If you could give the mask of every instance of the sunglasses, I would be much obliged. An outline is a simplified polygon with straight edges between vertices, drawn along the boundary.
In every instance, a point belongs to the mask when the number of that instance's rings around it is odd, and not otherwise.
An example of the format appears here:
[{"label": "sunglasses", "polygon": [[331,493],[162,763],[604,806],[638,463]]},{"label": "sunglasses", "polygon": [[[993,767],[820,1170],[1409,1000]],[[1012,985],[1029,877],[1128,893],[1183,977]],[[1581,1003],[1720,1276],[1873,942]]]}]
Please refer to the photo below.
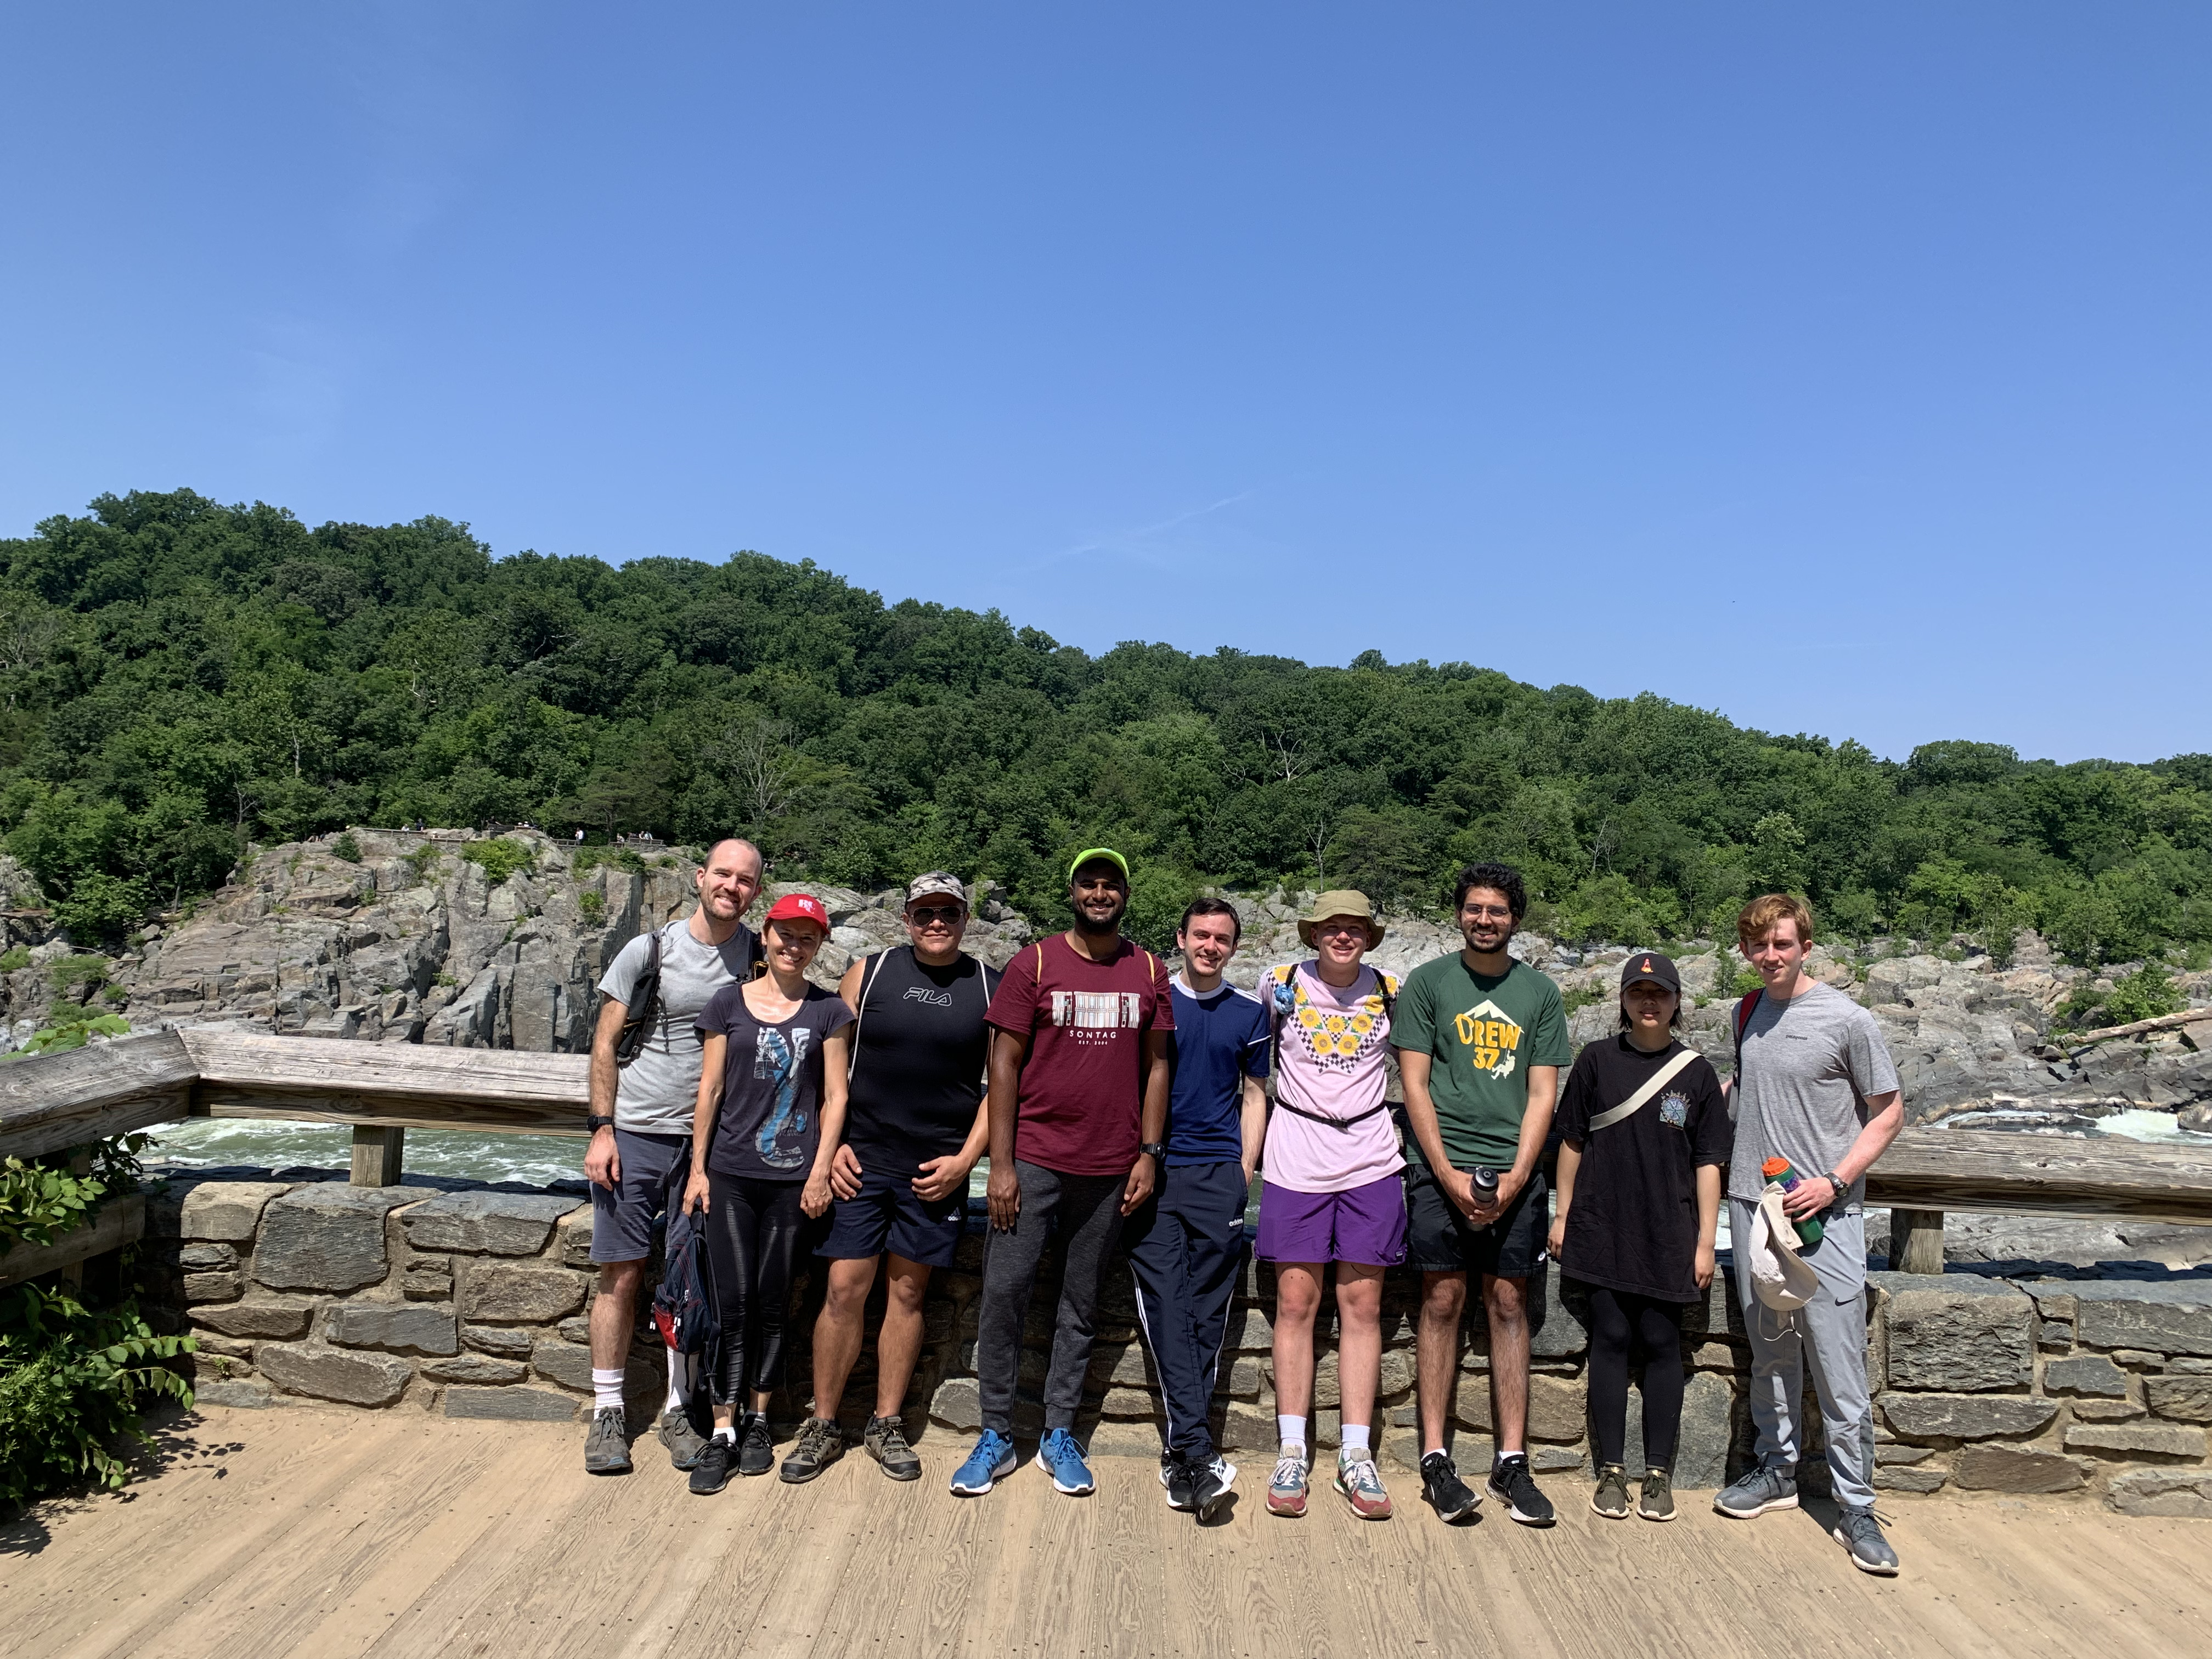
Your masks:
[{"label": "sunglasses", "polygon": [[964,906],[916,906],[909,908],[907,913],[909,921],[916,925],[926,926],[940,921],[950,925],[959,923],[965,916]]}]

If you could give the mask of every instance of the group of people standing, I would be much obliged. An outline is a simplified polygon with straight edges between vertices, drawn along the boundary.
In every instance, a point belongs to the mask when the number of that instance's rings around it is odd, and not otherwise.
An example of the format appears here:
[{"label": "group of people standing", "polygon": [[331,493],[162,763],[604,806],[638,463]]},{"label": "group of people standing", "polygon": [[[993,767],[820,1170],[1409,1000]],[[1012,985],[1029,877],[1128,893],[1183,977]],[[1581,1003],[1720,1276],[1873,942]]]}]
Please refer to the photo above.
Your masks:
[{"label": "group of people standing", "polygon": [[[1364,894],[1323,892],[1297,925],[1311,957],[1269,969],[1253,995],[1224,981],[1241,925],[1226,900],[1194,901],[1177,927],[1180,972],[1121,933],[1130,868],[1113,848],[1086,848],[1068,869],[1073,923],[994,970],[962,952],[967,890],[942,871],[911,882],[903,914],[910,943],[854,961],[834,994],[805,976],[831,927],[820,901],[798,891],[775,900],[757,939],[741,921],[762,886],[758,849],[735,839],[709,849],[693,915],[629,943],[606,970],[592,1068],[595,1413],[585,1453],[593,1473],[629,1468],[623,1368],[656,1219],[672,1256],[695,1231],[710,1264],[723,1334],[716,1374],[696,1380],[674,1352],[658,1434],[697,1493],[777,1466],[766,1409],[782,1370],[793,1269],[804,1246],[826,1263],[826,1295],[812,1334],[814,1406],[779,1469],[785,1481],[811,1480],[846,1449],[836,1415],[863,1344],[863,1313],[880,1263],[889,1280],[865,1449],[894,1480],[922,1473],[900,1416],[920,1349],[928,1274],[955,1259],[973,1167],[988,1153],[988,1231],[975,1339],[981,1431],[949,1485],[979,1498],[1018,1468],[1014,1425],[1030,1293],[1049,1239],[1064,1252],[1035,1462],[1061,1493],[1095,1489],[1078,1425],[1108,1260],[1123,1249],[1166,1422],[1158,1477],[1171,1506],[1213,1517],[1237,1479],[1209,1422],[1255,1172],[1261,1176],[1254,1254],[1273,1268],[1273,1370],[1279,1445],[1264,1501],[1277,1516],[1306,1513],[1315,1465],[1316,1327],[1332,1278],[1337,1318],[1336,1493],[1364,1519],[1393,1513],[1375,1455],[1385,1271],[1410,1262],[1421,1274],[1415,1370],[1422,1498],[1445,1522],[1466,1521],[1487,1496],[1519,1523],[1554,1522],[1528,1453],[1532,1285],[1548,1255],[1589,1293],[1595,1513],[1671,1521],[1684,1312],[1711,1287],[1724,1173],[1751,1349],[1759,1464],[1715,1501],[1731,1517],[1794,1506],[1805,1367],[1820,1396],[1838,1538],[1866,1571],[1897,1571],[1871,1508],[1872,1419],[1865,1373],[1863,1176],[1903,1122],[1895,1070],[1866,1012],[1804,972],[1814,919],[1802,899],[1771,895],[1744,908],[1738,939],[1763,987],[1736,1006],[1737,1069],[1729,1082],[1678,1038],[1683,988],[1668,957],[1641,952],[1623,967],[1617,1035],[1572,1053],[1559,988],[1508,951],[1528,902],[1519,873],[1500,863],[1462,871],[1453,902],[1465,947],[1394,977],[1366,962],[1385,932]],[[1758,1304],[1746,1250],[1778,1161],[1788,1165],[1787,1219],[1826,1229],[1802,1254],[1820,1286],[1778,1315]],[[1471,1279],[1486,1327],[1490,1465],[1479,1491],[1460,1475],[1449,1441]],[[1642,1366],[1644,1477],[1632,1505],[1625,1453],[1626,1395]],[[1395,1055],[1403,1109],[1387,1099]],[[713,1428],[690,1402],[703,1383]]]}]

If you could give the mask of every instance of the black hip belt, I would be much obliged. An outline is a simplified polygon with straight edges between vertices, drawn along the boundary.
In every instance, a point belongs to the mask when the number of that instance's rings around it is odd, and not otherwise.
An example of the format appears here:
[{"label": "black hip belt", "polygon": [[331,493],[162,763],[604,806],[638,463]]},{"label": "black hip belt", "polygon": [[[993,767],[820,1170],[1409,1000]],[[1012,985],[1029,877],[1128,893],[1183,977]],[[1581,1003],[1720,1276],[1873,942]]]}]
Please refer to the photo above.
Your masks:
[{"label": "black hip belt", "polygon": [[1278,1099],[1274,1103],[1277,1109],[1289,1112],[1295,1115],[1343,1131],[1348,1131],[1351,1127],[1389,1110],[1388,1101],[1348,1118],[1337,1118],[1309,1112]]}]

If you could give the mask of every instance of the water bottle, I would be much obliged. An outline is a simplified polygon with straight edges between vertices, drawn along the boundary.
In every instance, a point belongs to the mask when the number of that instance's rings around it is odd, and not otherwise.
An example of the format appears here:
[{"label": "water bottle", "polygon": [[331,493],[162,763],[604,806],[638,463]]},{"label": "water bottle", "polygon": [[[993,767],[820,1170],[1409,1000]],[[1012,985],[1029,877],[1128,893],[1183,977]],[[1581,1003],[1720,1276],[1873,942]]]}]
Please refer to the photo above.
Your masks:
[{"label": "water bottle", "polygon": [[[1786,1193],[1794,1190],[1802,1178],[1786,1158],[1775,1157],[1766,1159],[1762,1165],[1762,1174],[1768,1181],[1778,1181]],[[1825,1224],[1816,1213],[1801,1219],[1793,1220],[1793,1224],[1802,1243],[1808,1245],[1817,1244],[1825,1235]]]},{"label": "water bottle", "polygon": [[1490,1166],[1477,1165],[1471,1168],[1468,1172],[1474,1196],[1484,1204],[1493,1202],[1499,1185],[1499,1173]]}]

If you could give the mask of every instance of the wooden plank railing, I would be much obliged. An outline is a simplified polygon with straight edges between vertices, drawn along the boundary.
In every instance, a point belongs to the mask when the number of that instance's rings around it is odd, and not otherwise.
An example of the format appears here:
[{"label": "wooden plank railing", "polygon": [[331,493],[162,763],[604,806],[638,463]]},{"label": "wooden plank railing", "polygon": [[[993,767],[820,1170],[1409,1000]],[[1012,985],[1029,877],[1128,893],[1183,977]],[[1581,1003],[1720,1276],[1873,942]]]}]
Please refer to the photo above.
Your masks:
[{"label": "wooden plank railing", "polygon": [[[0,1066],[0,1156],[33,1156],[190,1115],[252,1117],[349,1124],[355,1130],[354,1182],[379,1186],[398,1181],[407,1127],[436,1127],[582,1137],[589,1061],[582,1055],[352,1042],[213,1030],[143,1036]],[[1869,1176],[1869,1201],[1893,1208],[1893,1257],[1932,1272],[1941,1266],[1942,1212],[1948,1210],[2128,1218],[2212,1225],[2212,1157],[2191,1148],[1929,1127],[1906,1129]]]}]

